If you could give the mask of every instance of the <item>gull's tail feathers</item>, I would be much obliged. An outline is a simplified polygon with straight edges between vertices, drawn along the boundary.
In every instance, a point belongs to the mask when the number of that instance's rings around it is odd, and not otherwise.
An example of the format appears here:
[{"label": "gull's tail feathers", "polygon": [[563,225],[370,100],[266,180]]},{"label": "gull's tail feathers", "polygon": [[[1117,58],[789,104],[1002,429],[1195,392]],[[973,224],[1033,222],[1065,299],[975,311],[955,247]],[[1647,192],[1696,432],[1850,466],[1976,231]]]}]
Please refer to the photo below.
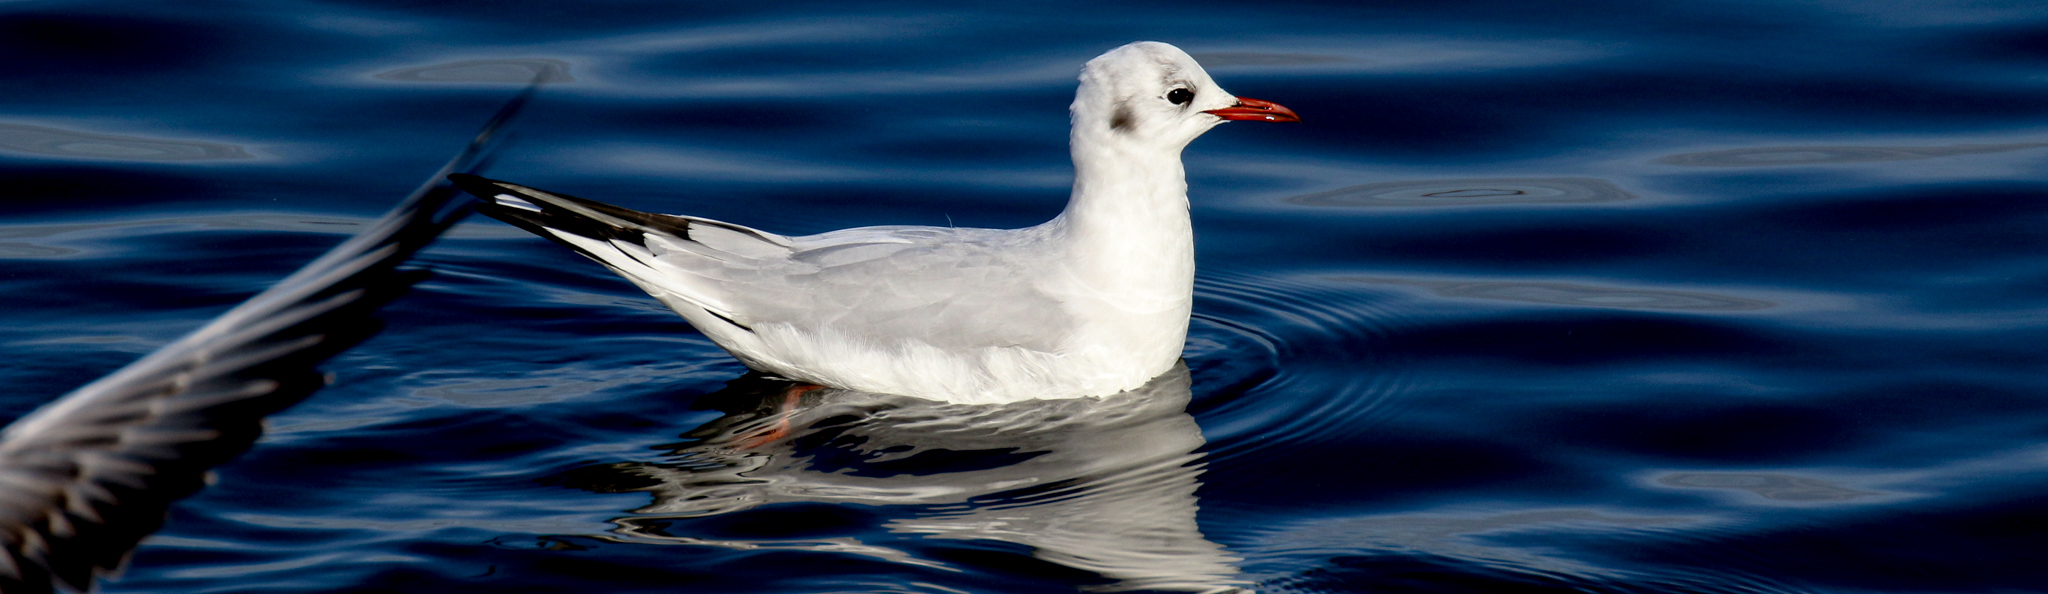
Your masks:
[{"label": "gull's tail feathers", "polygon": [[100,578],[117,574],[135,545],[162,525],[169,504],[202,488],[210,480],[209,470],[248,449],[262,433],[262,419],[302,400],[330,381],[315,366],[381,330],[373,313],[428,276],[428,272],[399,266],[471,212],[471,203],[443,179],[447,174],[481,168],[505,125],[535,93],[536,84],[509,102],[456,157],[385,216],[280,282],[182,338],[13,422],[0,432],[0,592],[12,594],[92,589]]},{"label": "gull's tail feathers", "polygon": [[721,297],[720,274],[726,266],[750,267],[751,263],[787,261],[793,251],[791,238],[709,219],[642,212],[564,194],[553,193],[472,175],[456,174],[448,177],[459,187],[485,202],[476,206],[477,211],[556,242],[609,267],[692,319],[685,308],[700,309],[719,321],[750,332],[748,317]]}]

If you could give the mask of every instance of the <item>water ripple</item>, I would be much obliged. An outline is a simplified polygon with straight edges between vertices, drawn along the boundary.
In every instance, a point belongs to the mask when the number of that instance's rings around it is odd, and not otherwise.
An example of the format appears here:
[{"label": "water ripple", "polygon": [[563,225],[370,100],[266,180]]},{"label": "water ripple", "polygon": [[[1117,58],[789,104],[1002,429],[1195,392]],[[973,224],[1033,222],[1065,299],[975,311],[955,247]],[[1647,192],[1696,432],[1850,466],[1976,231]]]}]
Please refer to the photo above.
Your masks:
[{"label": "water ripple", "polygon": [[1658,158],[1654,162],[1661,164],[1694,167],[1756,167],[1837,164],[1928,159],[1941,157],[1997,153],[2048,147],[2048,143],[2011,143],[2007,144],[1963,144],[1944,146],[1904,147],[1832,146],[1800,146],[1732,149],[1679,154]]},{"label": "water ripple", "polygon": [[376,79],[404,82],[446,83],[567,83],[576,80],[569,74],[570,64],[563,60],[544,58],[498,58],[465,60],[395,69],[377,73],[371,76]]},{"label": "water ripple", "polygon": [[1615,202],[1635,199],[1634,195],[1605,180],[1589,178],[1472,178],[1386,182],[1354,186],[1316,193],[1285,198],[1285,202],[1298,205],[1326,207],[1440,207],[1521,204],[1576,204]]},{"label": "water ripple", "polygon": [[1478,281],[1421,279],[1357,276],[1332,276],[1333,280],[1377,284],[1407,285],[1426,288],[1441,296],[1544,304],[1621,309],[1691,311],[1752,311],[1777,307],[1773,302],[1698,292],[1610,287],[1554,282],[1516,281]]},{"label": "water ripple", "polygon": [[225,143],[92,133],[33,125],[0,123],[0,150],[37,155],[61,157],[134,161],[181,162],[249,159],[254,157],[239,146]]},{"label": "water ripple", "polygon": [[[1376,341],[1405,319],[1383,301],[1368,294],[1310,276],[1273,276],[1223,273],[1204,276],[1197,284],[1197,319],[1258,338],[1251,342],[1276,364],[1268,379],[1244,394],[1203,412],[1204,433],[1215,445],[1215,454],[1228,459],[1273,448],[1298,447],[1333,441],[1335,437],[1363,430],[1391,411],[1383,404],[1415,388],[1400,354],[1376,348]],[[1256,350],[1246,347],[1226,356],[1241,357]]]},{"label": "water ripple", "polygon": [[1316,65],[1347,62],[1353,59],[1343,56],[1322,54],[1257,52],[1249,51],[1225,51],[1221,52],[1207,52],[1190,54],[1206,69],[1214,69],[1247,66],[1291,66]]},{"label": "water ripple", "polygon": [[1618,570],[1584,563],[1558,551],[1514,546],[1506,541],[1521,535],[1545,533],[1628,537],[1648,530],[1698,527],[1698,519],[1681,516],[1632,516],[1591,509],[1552,508],[1505,512],[1427,512],[1316,519],[1258,536],[1249,554],[1286,566],[1306,567],[1260,581],[1261,590],[1280,592],[1329,592],[1378,591],[1398,583],[1408,591],[1428,592],[1555,591],[1618,593],[1675,591],[1725,593],[1796,592],[1802,589],[1758,574],[1734,570],[1709,576],[1680,571],[1650,573]]},{"label": "water ripple", "polygon": [[1800,503],[1846,501],[1876,496],[1880,493],[1857,490],[1835,485],[1821,479],[1781,473],[1749,472],[1674,472],[1657,477],[1654,482],[1664,486],[1693,489],[1736,490],[1748,492],[1768,500]]},{"label": "water ripple", "polygon": [[[83,222],[0,225],[0,259],[53,259],[86,256],[122,249],[139,237],[162,232],[219,231],[251,231],[348,235],[357,233],[375,218],[304,213],[242,212],[151,218],[118,219]],[[526,238],[527,234],[503,226],[466,224],[450,229],[450,238]]]}]

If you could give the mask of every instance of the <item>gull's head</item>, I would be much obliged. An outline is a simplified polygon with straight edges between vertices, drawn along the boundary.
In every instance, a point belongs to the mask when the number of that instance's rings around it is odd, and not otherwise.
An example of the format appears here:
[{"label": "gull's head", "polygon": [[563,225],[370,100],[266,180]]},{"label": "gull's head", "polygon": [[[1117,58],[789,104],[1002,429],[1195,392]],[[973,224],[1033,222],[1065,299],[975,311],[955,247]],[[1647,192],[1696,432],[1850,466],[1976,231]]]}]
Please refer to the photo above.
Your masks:
[{"label": "gull's head", "polygon": [[1174,46],[1158,42],[1138,42],[1116,48],[1088,62],[1081,73],[1078,95],[1071,108],[1075,135],[1181,148],[1216,124],[1232,120],[1299,122],[1299,117],[1289,109],[1269,102],[1234,96],[1218,86],[1192,57]]}]

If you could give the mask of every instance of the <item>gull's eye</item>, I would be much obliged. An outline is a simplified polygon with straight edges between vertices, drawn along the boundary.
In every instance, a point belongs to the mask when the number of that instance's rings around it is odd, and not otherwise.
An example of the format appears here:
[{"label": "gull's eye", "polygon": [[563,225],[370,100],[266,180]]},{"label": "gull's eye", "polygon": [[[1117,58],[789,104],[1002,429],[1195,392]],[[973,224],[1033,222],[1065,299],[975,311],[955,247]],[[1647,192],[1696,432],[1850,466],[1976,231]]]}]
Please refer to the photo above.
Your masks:
[{"label": "gull's eye", "polygon": [[1192,101],[1194,93],[1188,89],[1184,88],[1177,88],[1172,90],[1166,95],[1166,99],[1170,102],[1176,105],[1185,105]]}]

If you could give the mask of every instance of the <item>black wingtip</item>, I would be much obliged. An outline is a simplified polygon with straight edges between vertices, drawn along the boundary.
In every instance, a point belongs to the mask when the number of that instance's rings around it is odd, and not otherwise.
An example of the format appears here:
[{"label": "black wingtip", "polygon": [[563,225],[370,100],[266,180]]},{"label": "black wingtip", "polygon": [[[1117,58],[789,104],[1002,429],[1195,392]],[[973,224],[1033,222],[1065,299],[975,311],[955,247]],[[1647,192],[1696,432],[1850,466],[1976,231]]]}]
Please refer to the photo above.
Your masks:
[{"label": "black wingtip", "polygon": [[464,173],[453,173],[446,176],[446,179],[460,189],[474,196],[487,202],[495,202],[494,196],[504,191],[497,187],[494,180],[475,175]]},{"label": "black wingtip", "polygon": [[548,218],[544,207],[521,199],[513,199],[514,206],[506,205],[507,200],[499,197],[508,195],[511,191],[499,185],[498,181],[471,174],[448,174],[445,179],[457,188],[475,197],[477,201],[471,203],[476,211],[491,217],[526,229],[537,234],[546,235],[544,220]]}]

